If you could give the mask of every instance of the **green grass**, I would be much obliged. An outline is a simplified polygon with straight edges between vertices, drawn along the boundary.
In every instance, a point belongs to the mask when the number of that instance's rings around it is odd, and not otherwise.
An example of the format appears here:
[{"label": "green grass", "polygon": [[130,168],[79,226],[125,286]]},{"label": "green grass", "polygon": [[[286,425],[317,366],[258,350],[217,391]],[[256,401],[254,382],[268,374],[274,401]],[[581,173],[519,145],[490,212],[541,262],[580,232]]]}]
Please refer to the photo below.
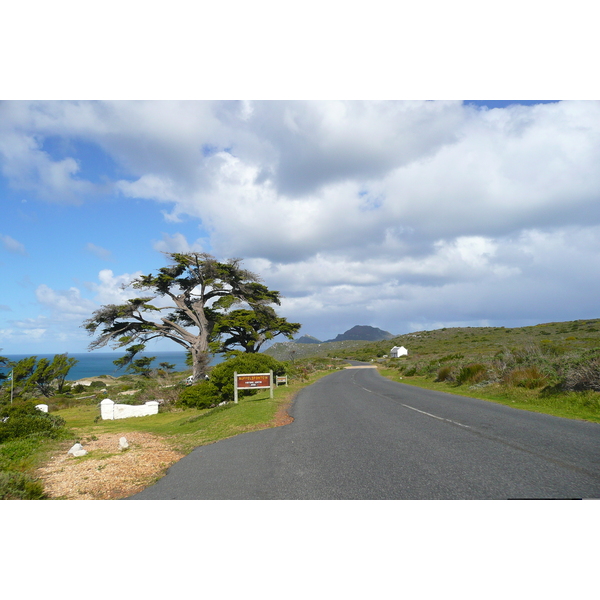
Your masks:
[{"label": "green grass", "polygon": [[65,419],[66,425],[72,432],[72,441],[81,441],[107,433],[124,433],[135,431],[151,433],[164,437],[174,449],[184,453],[190,452],[193,448],[246,432],[273,427],[275,416],[280,407],[289,403],[298,391],[329,372],[318,372],[310,375],[306,381],[298,381],[291,383],[289,387],[281,386],[274,389],[274,399],[269,399],[269,390],[262,390],[254,396],[242,397],[237,404],[232,403],[211,409],[200,410],[194,409],[177,409],[151,416],[106,421],[98,420],[99,410],[97,406],[82,406],[63,409],[55,413]]},{"label": "green grass", "polygon": [[59,442],[45,438],[35,437],[29,437],[10,440],[0,444],[0,471],[4,471],[13,470],[21,472],[26,472],[35,468],[43,456],[46,449],[55,445]]},{"label": "green grass", "polygon": [[466,385],[454,385],[443,382],[438,382],[423,376],[404,377],[397,369],[382,368],[379,373],[392,380],[426,389],[438,391],[480,399],[510,406],[514,408],[547,414],[565,418],[585,420],[595,422],[600,422],[600,393],[591,391],[583,392],[546,393],[542,390],[533,390],[522,388],[505,387],[497,383],[482,387],[473,387]]}]

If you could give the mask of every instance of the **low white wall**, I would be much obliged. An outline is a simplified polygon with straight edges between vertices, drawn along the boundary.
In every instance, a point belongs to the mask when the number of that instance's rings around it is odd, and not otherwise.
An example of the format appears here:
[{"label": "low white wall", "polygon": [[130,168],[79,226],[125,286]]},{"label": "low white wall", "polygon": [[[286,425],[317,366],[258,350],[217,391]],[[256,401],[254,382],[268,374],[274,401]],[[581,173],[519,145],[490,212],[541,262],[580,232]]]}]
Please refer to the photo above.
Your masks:
[{"label": "low white wall", "polygon": [[108,398],[100,402],[101,412],[101,416],[103,420],[112,420],[133,417],[137,417],[154,415],[158,413],[159,401],[149,401],[142,405],[135,405],[117,404]]}]

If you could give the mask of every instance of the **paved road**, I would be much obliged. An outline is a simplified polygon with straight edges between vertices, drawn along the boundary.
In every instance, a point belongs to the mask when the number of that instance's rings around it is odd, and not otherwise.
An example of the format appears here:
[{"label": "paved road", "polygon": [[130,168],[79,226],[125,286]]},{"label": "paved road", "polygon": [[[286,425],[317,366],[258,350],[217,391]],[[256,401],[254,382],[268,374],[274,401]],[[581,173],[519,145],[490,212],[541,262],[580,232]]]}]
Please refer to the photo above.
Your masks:
[{"label": "paved road", "polygon": [[245,434],[197,449],[170,468],[165,478],[130,499],[489,499],[600,498],[600,424],[575,421],[523,411],[470,398],[424,390],[385,379],[373,369],[346,369],[323,378],[300,393],[291,410],[294,422],[286,426]]}]

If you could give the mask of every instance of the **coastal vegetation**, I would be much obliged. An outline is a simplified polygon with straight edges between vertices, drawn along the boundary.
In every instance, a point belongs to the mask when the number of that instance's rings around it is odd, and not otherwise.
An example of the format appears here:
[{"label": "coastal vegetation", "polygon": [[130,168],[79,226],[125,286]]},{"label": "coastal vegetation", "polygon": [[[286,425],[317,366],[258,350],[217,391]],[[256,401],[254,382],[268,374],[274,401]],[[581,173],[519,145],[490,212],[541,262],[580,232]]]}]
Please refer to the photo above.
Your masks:
[{"label": "coastal vegetation", "polygon": [[27,357],[18,361],[11,361],[4,357],[0,357],[0,363],[8,372],[2,373],[1,378],[5,384],[0,391],[0,404],[14,397],[33,397],[41,395],[46,398],[67,392],[70,387],[66,380],[71,369],[79,361],[64,354],[56,354],[51,362],[48,358],[37,359],[37,356]]}]

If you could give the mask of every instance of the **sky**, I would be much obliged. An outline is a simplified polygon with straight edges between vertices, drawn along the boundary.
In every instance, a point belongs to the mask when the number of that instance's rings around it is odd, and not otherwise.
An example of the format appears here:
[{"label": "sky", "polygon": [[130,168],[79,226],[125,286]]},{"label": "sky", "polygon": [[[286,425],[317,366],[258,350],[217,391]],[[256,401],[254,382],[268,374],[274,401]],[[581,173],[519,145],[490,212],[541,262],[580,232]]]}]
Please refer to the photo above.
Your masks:
[{"label": "sky", "polygon": [[[454,326],[515,326],[596,317],[600,285],[600,103],[596,101],[392,101],[285,100],[133,101],[8,100],[0,103],[0,195],[3,215],[0,227],[0,345],[4,353],[84,352],[91,339],[80,326],[100,305],[122,302],[136,293],[120,287],[138,274],[152,272],[168,263],[164,252],[206,251],[222,260],[235,256],[284,297],[278,314],[302,325],[301,333],[328,340],[356,325],[371,325],[396,334]],[[179,349],[167,342],[162,349]]]}]

